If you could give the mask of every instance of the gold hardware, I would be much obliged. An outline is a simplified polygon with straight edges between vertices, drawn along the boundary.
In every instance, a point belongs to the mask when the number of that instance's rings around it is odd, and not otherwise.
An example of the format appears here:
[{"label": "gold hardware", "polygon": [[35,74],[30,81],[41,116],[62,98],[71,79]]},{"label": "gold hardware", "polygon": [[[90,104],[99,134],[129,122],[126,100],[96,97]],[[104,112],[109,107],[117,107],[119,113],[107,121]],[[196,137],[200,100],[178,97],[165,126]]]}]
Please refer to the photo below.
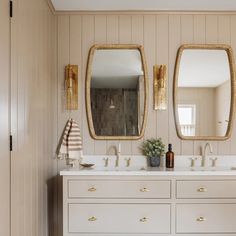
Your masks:
[{"label": "gold hardware", "polygon": [[131,158],[127,158],[125,159],[126,161],[126,167],[129,167],[130,166]]},{"label": "gold hardware", "polygon": [[144,217],[140,219],[140,222],[147,222],[148,219],[145,217]]},{"label": "gold hardware", "polygon": [[97,218],[93,216],[89,218],[88,217],[88,221],[96,221],[97,219]]},{"label": "gold hardware", "polygon": [[139,190],[142,192],[149,192],[150,190],[145,187]]},{"label": "gold hardware", "polygon": [[166,78],[167,70],[166,65],[154,65],[153,68],[153,94],[154,110],[166,110],[167,108],[167,102],[166,83]]},{"label": "gold hardware", "polygon": [[200,217],[196,219],[198,222],[202,222],[206,221],[206,218],[202,217]]},{"label": "gold hardware", "polygon": [[104,167],[108,167],[109,158],[103,158],[103,159],[105,163],[104,162]]},{"label": "gold hardware", "polygon": [[94,187],[92,187],[87,190],[90,192],[95,192],[97,189]]},{"label": "gold hardware", "polygon": [[196,190],[199,192],[207,192],[207,189],[203,187],[200,188]]},{"label": "gold hardware", "polygon": [[72,65],[68,64],[65,68],[65,83],[66,101],[66,109],[69,110],[77,110],[78,108],[78,66],[76,65]]}]

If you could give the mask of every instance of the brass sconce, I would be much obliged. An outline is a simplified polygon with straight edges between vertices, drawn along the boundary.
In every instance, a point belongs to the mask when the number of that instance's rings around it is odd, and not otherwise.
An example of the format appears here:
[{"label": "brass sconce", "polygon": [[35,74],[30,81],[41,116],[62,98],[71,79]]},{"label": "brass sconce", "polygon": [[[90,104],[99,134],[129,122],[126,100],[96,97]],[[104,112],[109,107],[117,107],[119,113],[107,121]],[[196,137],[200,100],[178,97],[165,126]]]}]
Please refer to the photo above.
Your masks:
[{"label": "brass sconce", "polygon": [[66,105],[66,109],[69,110],[77,110],[78,108],[78,66],[76,65],[72,65],[68,64],[65,68],[65,73],[66,77],[65,79]]},{"label": "brass sconce", "polygon": [[166,110],[167,108],[167,88],[166,90],[167,70],[166,65],[154,65],[153,68],[153,94],[154,110]]}]

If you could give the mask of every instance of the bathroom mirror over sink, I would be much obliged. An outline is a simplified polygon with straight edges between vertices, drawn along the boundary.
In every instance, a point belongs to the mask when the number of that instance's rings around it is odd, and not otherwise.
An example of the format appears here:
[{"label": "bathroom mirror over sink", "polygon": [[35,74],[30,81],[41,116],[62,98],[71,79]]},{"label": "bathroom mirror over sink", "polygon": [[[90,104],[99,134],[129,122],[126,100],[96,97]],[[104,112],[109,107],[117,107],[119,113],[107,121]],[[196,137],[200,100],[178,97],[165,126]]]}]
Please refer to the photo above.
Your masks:
[{"label": "bathroom mirror over sink", "polygon": [[179,48],[176,61],[174,81],[174,105],[175,121],[178,135],[181,139],[190,140],[223,140],[228,139],[231,133],[233,120],[235,109],[235,64],[231,47],[226,45],[184,45]]},{"label": "bathroom mirror over sink", "polygon": [[144,135],[147,113],[147,105],[148,87],[146,63],[142,46],[138,45],[94,45],[90,50],[88,60],[86,80],[86,104],[88,123],[91,136],[95,139],[109,140],[110,139],[116,140],[133,139],[139,139]]}]

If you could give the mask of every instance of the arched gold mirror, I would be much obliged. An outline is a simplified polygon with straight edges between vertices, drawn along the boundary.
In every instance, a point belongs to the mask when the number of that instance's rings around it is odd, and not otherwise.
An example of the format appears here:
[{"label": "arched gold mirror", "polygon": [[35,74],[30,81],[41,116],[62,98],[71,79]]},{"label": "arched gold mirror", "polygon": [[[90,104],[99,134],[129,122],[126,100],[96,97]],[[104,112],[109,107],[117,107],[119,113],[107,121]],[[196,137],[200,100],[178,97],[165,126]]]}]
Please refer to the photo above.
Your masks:
[{"label": "arched gold mirror", "polygon": [[182,45],[178,51],[176,62],[174,80],[174,89],[173,94],[175,121],[178,136],[182,139],[187,140],[224,140],[229,138],[232,130],[233,120],[235,109],[235,64],[232,50],[230,46],[226,45]]},{"label": "arched gold mirror", "polygon": [[102,140],[124,140],[128,139],[132,140],[139,139],[143,136],[146,124],[147,115],[148,91],[148,84],[146,64],[142,46],[138,45],[94,45],[90,50],[88,59],[86,79],[86,106],[88,123],[91,136],[95,139]]}]

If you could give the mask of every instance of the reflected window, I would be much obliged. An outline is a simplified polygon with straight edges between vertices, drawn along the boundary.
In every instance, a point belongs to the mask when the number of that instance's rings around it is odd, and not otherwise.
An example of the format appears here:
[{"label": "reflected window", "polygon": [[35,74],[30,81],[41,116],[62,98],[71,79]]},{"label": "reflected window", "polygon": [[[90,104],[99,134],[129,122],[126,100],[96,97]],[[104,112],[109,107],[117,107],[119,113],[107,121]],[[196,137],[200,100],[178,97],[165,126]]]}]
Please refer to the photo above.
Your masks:
[{"label": "reflected window", "polygon": [[178,111],[180,127],[181,129],[181,133],[185,136],[194,136],[196,132],[196,105],[194,104],[178,104]]}]

